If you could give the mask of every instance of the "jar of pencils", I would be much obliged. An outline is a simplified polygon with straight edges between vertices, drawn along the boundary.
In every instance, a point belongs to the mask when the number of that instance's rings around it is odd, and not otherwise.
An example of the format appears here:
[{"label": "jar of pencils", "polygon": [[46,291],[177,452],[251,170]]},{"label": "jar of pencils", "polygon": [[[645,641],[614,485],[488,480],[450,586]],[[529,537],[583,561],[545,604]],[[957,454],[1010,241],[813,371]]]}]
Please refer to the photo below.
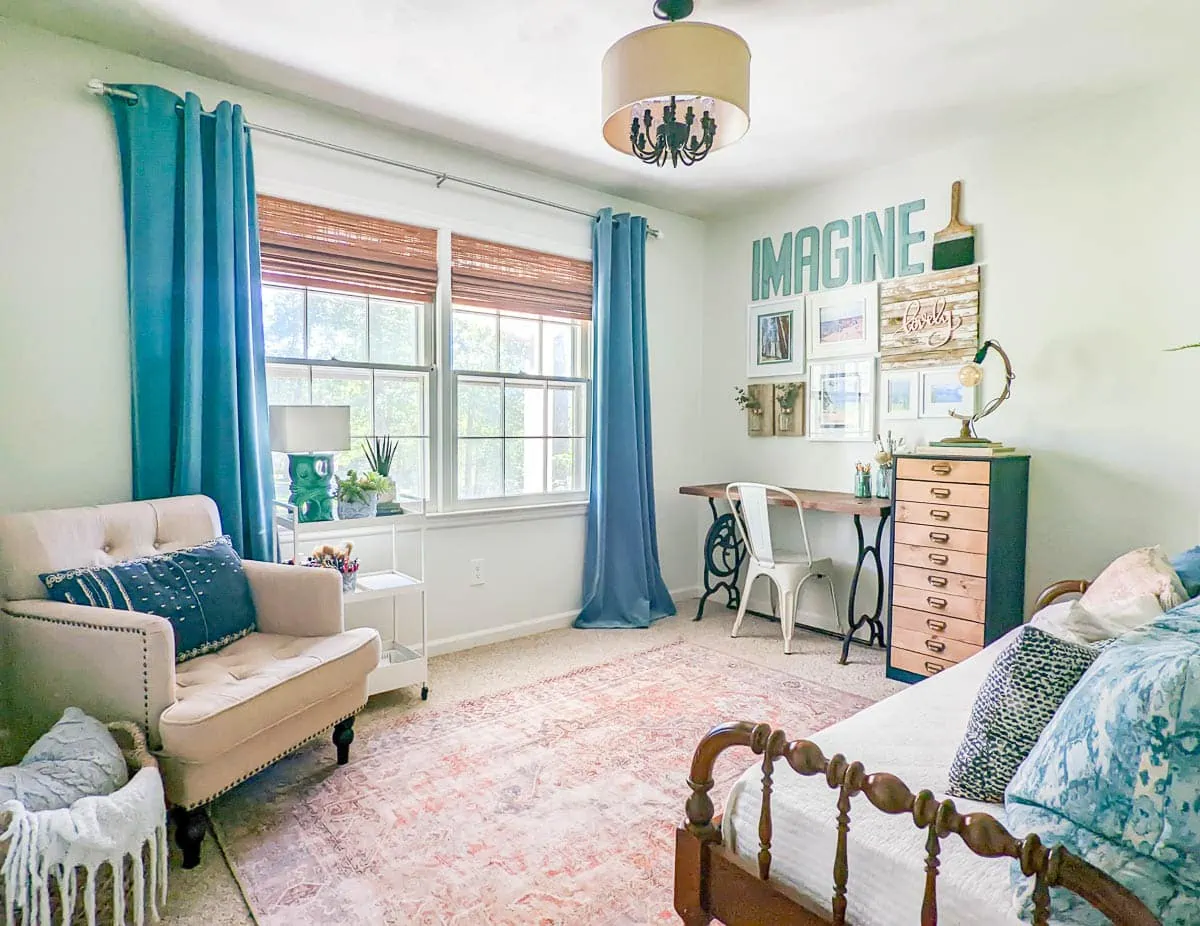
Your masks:
[{"label": "jar of pencils", "polygon": [[869,464],[857,463],[856,468],[854,487],[854,494],[856,498],[871,498],[873,494],[873,489],[871,477],[871,468]]}]

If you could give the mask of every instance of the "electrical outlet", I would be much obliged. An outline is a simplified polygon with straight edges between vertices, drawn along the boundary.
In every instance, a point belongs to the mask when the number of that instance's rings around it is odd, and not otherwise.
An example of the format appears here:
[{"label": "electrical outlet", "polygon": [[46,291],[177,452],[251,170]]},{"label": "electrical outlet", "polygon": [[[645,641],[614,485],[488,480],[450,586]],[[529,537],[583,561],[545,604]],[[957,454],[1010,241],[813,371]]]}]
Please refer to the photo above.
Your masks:
[{"label": "electrical outlet", "polygon": [[483,559],[474,559],[470,561],[470,585],[475,586],[480,586],[485,583],[484,574],[484,563]]}]

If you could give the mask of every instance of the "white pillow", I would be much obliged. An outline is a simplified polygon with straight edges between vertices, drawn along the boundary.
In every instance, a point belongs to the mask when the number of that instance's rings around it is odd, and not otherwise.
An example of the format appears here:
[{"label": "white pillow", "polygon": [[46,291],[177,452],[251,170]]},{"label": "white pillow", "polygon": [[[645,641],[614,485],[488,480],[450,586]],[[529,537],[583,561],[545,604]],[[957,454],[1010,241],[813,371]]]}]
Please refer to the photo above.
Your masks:
[{"label": "white pillow", "polygon": [[1188,596],[1177,574],[1159,546],[1133,550],[1114,560],[1091,584],[1080,600],[1081,604],[1096,615],[1106,613],[1128,601],[1147,595],[1154,595],[1158,600],[1161,611],[1166,611],[1186,601]]},{"label": "white pillow", "polygon": [[1059,601],[1051,604],[1043,608],[1031,617],[1029,625],[1068,642],[1086,645],[1089,641],[1074,629],[1069,619],[1072,609],[1076,602],[1072,601]]},{"label": "white pillow", "polygon": [[67,808],[81,797],[112,794],[128,782],[128,770],[120,748],[105,725],[75,707],[67,709],[54,727],[31,747],[18,766],[0,768],[0,802],[17,799],[29,812]]}]

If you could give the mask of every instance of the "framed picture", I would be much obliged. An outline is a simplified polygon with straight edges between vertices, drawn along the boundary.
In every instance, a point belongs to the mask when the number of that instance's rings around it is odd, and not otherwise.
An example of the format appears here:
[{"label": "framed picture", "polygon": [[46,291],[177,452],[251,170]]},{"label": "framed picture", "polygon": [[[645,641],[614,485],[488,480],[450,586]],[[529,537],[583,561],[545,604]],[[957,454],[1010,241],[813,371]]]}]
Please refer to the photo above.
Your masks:
[{"label": "framed picture", "polygon": [[805,436],[805,384],[801,382],[783,382],[773,384],[775,409],[775,435],[780,436]]},{"label": "framed picture", "polygon": [[919,418],[947,418],[952,410],[965,415],[972,415],[976,412],[977,391],[975,387],[967,387],[958,381],[959,366],[928,369],[919,371],[920,379],[920,397]]},{"label": "framed picture", "polygon": [[808,387],[809,395],[808,437],[815,440],[872,441],[875,433],[875,416],[877,400],[875,389],[876,363],[874,358],[811,363]]},{"label": "framed picture", "polygon": [[795,376],[803,374],[805,369],[804,324],[804,298],[752,303],[747,309],[747,377],[754,378]]},{"label": "framed picture", "polygon": [[877,353],[879,346],[879,316],[878,285],[873,283],[810,294],[807,297],[808,361]]},{"label": "framed picture", "polygon": [[914,419],[918,417],[920,398],[920,383],[918,371],[912,370],[895,370],[882,373],[883,417],[893,419]]}]

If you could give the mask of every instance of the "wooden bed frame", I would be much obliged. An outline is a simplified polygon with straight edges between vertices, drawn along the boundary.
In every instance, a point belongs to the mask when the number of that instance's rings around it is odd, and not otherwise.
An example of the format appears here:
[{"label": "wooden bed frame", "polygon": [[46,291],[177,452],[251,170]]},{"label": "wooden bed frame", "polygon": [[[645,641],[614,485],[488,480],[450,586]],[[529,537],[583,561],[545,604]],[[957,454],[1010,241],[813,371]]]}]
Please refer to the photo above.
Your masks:
[{"label": "wooden bed frame", "polygon": [[[1019,841],[994,818],[984,813],[959,814],[951,800],[939,801],[928,789],[915,794],[897,777],[886,773],[867,774],[862,764],[838,755],[827,759],[816,745],[805,740],[789,741],[784,733],[765,724],[739,722],[720,725],[705,736],[695,751],[688,783],[692,793],[686,804],[686,824],[676,829],[675,908],[686,926],[704,926],[714,920],[730,926],[842,926],[846,923],[848,869],[847,845],[852,797],[862,793],[876,809],[890,814],[911,815],[916,827],[927,830],[924,895],[920,926],[937,926],[937,880],[941,840],[956,833],[976,856],[1017,859],[1025,876],[1035,878],[1033,925],[1050,924],[1050,887],[1062,887],[1077,894],[1119,926],[1162,926],[1156,918],[1132,893],[1102,871],[1062,847],[1046,848],[1035,833]],[[781,759],[802,776],[822,776],[830,788],[838,792],[837,842],[833,864],[832,916],[795,891],[770,879],[772,831],[771,800],[774,760]],[[743,746],[762,756],[763,792],[758,834],[760,846],[756,869],[721,842],[720,822],[710,797],[715,761],[724,751]],[[1039,596],[1035,611],[1065,594],[1081,594],[1089,583],[1073,579],[1050,586]]]}]

